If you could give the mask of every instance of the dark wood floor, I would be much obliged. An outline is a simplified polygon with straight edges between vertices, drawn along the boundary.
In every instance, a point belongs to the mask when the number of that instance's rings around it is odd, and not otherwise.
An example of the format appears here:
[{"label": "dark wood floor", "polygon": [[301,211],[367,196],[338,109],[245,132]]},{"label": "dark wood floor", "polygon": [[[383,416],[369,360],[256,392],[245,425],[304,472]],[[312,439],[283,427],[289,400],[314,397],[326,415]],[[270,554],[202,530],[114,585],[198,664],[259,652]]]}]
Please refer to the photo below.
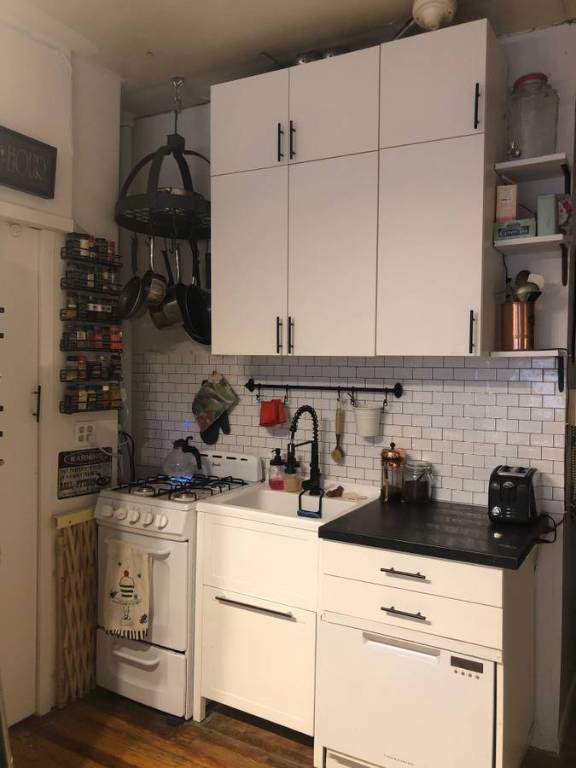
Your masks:
[{"label": "dark wood floor", "polygon": [[[177,721],[157,712],[98,689],[88,697],[60,711],[55,711],[43,718],[31,718],[13,728],[11,734],[16,768],[310,768],[312,764],[312,740],[222,707],[213,707],[203,724]],[[533,750],[527,758],[524,768],[576,768],[576,720],[575,716],[567,741],[565,754],[559,759]]]}]

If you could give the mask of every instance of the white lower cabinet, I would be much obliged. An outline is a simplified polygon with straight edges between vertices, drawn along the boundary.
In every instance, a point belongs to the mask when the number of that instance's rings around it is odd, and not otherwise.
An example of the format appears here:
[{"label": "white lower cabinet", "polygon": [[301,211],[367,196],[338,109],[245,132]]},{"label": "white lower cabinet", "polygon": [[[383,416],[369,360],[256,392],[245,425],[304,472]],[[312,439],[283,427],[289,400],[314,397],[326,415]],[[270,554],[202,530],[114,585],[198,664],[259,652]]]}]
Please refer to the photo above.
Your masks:
[{"label": "white lower cabinet", "polygon": [[314,734],[314,685],[316,626],[316,613],[220,589],[204,587],[203,595],[202,678],[202,694],[206,697],[307,734]]},{"label": "white lower cabinet", "polygon": [[317,728],[325,744],[337,755],[330,758],[333,764],[348,768],[368,763],[385,768],[404,766],[421,768],[493,768],[494,730],[495,663],[446,651],[428,644],[402,641],[387,635],[320,621],[318,632],[317,705]]}]

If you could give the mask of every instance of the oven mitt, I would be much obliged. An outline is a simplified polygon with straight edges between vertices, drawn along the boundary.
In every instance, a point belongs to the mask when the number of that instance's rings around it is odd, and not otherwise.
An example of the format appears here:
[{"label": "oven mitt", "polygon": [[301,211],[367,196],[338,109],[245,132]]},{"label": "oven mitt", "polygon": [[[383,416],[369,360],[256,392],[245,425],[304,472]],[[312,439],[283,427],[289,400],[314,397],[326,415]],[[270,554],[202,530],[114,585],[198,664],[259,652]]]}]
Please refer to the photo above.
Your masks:
[{"label": "oven mitt", "polygon": [[220,430],[221,429],[224,434],[228,435],[231,431],[230,424],[228,416],[228,412],[225,412],[206,430],[200,433],[202,441],[209,445],[213,445],[218,441]]},{"label": "oven mitt", "polygon": [[192,406],[192,410],[202,435],[229,410],[237,405],[240,400],[224,376],[214,372],[202,385],[195,397]]}]

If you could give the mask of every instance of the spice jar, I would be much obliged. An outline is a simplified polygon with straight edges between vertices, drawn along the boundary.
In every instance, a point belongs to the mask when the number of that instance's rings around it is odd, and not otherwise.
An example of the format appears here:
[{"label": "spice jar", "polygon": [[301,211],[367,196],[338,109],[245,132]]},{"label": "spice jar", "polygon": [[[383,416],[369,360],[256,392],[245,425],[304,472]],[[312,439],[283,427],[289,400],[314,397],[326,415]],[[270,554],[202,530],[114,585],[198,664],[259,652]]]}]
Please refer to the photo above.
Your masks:
[{"label": "spice jar", "polygon": [[402,452],[396,449],[394,442],[390,442],[390,447],[382,450],[381,455],[381,498],[383,502],[391,502],[400,500],[402,494],[402,490],[404,459]]},{"label": "spice jar", "polygon": [[402,494],[403,502],[420,504],[427,503],[431,500],[432,476],[432,465],[425,461],[415,460],[411,460],[406,462],[404,469],[404,476]]}]

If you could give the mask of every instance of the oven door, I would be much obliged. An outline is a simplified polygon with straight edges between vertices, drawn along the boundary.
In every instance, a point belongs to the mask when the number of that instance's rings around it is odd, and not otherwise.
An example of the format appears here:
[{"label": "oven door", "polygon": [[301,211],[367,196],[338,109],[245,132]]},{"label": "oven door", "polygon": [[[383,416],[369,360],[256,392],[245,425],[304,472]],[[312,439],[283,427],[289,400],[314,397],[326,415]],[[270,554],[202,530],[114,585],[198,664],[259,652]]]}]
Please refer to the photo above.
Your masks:
[{"label": "oven door", "polygon": [[132,546],[138,547],[149,553],[151,581],[150,628],[145,642],[182,652],[187,650],[189,643],[188,618],[193,589],[188,571],[188,542],[180,542],[167,540],[111,528],[99,525],[98,541],[99,547],[99,581],[98,620],[99,626],[103,628],[103,601],[102,597],[105,593],[105,576],[108,553],[108,541],[112,539],[123,541]]}]

